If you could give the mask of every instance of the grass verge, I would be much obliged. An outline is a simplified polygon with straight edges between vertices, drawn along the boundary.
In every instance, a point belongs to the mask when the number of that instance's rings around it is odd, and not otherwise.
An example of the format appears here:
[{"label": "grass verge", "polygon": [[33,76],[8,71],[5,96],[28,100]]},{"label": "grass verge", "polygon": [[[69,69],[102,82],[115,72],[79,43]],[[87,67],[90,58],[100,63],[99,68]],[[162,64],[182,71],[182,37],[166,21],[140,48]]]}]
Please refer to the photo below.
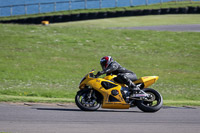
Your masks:
[{"label": "grass verge", "polygon": [[70,98],[52,98],[38,97],[22,96],[18,96],[4,95],[0,95],[0,101],[3,102],[35,102],[50,103],[73,103],[74,101],[74,99]]},{"label": "grass verge", "polygon": [[[37,103],[35,102],[44,103],[74,103],[74,99],[72,98],[49,98],[41,97],[19,96],[2,95],[0,95],[0,101],[3,102],[32,102]],[[200,106],[200,101],[188,100],[165,100],[164,99],[163,106]]]},{"label": "grass verge", "polygon": [[169,106],[200,106],[200,101],[188,100],[164,100],[164,104],[162,105]]}]

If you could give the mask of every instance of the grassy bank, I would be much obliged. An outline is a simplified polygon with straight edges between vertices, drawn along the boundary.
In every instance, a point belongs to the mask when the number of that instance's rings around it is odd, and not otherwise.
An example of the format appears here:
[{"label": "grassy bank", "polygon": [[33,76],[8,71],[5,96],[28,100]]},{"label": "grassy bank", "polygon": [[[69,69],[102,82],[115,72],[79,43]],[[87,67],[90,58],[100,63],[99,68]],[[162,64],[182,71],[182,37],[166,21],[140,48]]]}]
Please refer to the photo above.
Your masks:
[{"label": "grassy bank", "polygon": [[[100,70],[99,59],[103,56],[110,55],[122,65],[136,73],[139,77],[149,75],[157,75],[161,77],[156,84],[151,87],[161,92],[167,104],[172,104],[187,105],[190,103],[193,105],[200,105],[199,102],[194,102],[200,100],[199,96],[200,94],[199,85],[200,71],[199,67],[200,63],[199,55],[200,57],[200,33],[190,32],[145,31],[111,29],[108,27],[124,27],[150,25],[175,24],[198,24],[200,21],[200,15],[166,15],[162,16],[155,16],[119,18],[86,21],[55,24],[47,26],[33,25],[0,24],[0,96],[0,101],[52,101],[52,99],[71,102],[74,97],[77,90],[79,82],[84,75],[92,69]],[[177,103],[173,101],[179,101]]]}]

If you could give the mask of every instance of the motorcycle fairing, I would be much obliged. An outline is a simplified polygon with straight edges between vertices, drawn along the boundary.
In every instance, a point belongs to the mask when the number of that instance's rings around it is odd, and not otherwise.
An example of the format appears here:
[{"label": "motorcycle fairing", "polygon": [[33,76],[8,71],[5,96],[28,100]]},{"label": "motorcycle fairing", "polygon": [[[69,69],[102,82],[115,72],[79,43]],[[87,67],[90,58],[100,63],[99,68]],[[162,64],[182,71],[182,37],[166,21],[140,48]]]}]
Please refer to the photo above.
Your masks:
[{"label": "motorcycle fairing", "polygon": [[143,83],[144,84],[144,88],[146,88],[153,84],[157,81],[159,77],[157,76],[144,76],[146,77],[141,77],[141,78],[133,82],[136,84]]},{"label": "motorcycle fairing", "polygon": [[[141,78],[133,82],[136,84],[143,83],[144,84],[144,88],[146,88],[153,84],[157,81],[159,77],[157,76],[144,76],[146,77],[141,77]],[[113,79],[117,76],[115,75],[109,75],[105,77],[104,78],[104,79],[112,81],[115,81]],[[124,84],[120,84],[122,86],[126,86]]]},{"label": "motorcycle fairing", "polygon": [[110,89],[117,86],[118,85],[108,82],[102,81],[101,84],[106,90]]},{"label": "motorcycle fairing", "polygon": [[[102,108],[106,108],[119,109],[128,109],[130,106],[131,105],[127,104],[122,96],[121,91],[121,87],[120,85],[108,80],[101,78],[97,78],[88,82],[88,85],[93,87],[96,90],[102,94],[103,96]],[[108,90],[105,86],[101,85],[105,83],[110,84],[112,84]],[[117,95],[113,94],[112,95],[112,91],[117,91],[118,93]]]}]

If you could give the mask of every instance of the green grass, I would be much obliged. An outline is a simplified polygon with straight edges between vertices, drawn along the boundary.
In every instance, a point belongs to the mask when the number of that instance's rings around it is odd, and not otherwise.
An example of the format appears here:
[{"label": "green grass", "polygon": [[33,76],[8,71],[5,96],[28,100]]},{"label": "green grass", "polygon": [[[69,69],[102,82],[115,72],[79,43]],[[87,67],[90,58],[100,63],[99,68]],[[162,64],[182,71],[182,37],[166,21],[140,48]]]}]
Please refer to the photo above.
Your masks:
[{"label": "green grass", "polygon": [[92,12],[99,12],[116,11],[131,10],[135,10],[142,9],[140,10],[147,9],[154,9],[167,8],[171,8],[188,7],[195,7],[200,6],[200,2],[198,1],[183,1],[185,2],[179,1],[181,2],[164,2],[163,4],[157,3],[159,4],[152,4],[145,6],[147,5],[140,6],[124,7],[109,8],[95,9],[83,9],[75,10],[65,11],[51,12],[47,13],[35,14],[22,15],[6,17],[0,17],[0,20],[10,20],[14,19],[29,18],[35,17],[48,16],[58,15],[69,14],[87,13]]},{"label": "green grass", "polygon": [[[68,21],[67,26],[78,26],[83,27],[81,26],[92,27],[110,28],[113,27],[128,27],[145,26],[164,25],[170,25],[189,24],[199,24],[200,20],[199,15],[161,15],[158,17],[150,15],[151,16],[131,17],[125,17],[110,19],[102,19],[99,21],[100,20],[84,21],[80,21],[75,23],[73,22],[69,22]],[[53,25],[57,26],[65,26],[66,24],[67,23],[58,23]]]},{"label": "green grass", "polygon": [[34,97],[30,96],[32,97],[23,96],[19,96],[5,95],[0,95],[0,101],[3,102],[11,102],[9,101],[16,102],[34,102],[49,103],[72,103],[74,102],[74,98],[52,98],[38,97]]},{"label": "green grass", "polygon": [[32,25],[0,24],[0,101],[14,101],[53,102],[72,102],[77,91],[79,82],[84,75],[92,69],[100,70],[99,60],[103,56],[110,55],[122,65],[127,68],[135,72],[139,77],[149,75],[157,75],[161,78],[151,87],[158,90],[162,94],[166,105],[195,105],[199,106],[200,96],[199,82],[200,74],[200,32],[180,32],[158,31],[146,31],[109,29],[112,27],[124,27],[150,25],[175,24],[199,24],[200,20],[200,15],[165,15],[161,16],[148,16],[119,18],[85,21],[56,24],[48,25],[50,26]]}]

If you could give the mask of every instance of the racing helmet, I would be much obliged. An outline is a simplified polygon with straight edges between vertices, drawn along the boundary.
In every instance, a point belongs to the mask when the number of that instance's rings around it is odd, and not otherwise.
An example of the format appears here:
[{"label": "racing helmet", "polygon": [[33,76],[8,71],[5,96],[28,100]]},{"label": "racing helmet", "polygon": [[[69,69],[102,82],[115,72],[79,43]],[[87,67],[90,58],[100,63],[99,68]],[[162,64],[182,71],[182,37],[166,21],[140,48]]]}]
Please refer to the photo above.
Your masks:
[{"label": "racing helmet", "polygon": [[101,66],[104,71],[113,61],[112,57],[110,56],[105,56],[101,58],[100,63]]}]

